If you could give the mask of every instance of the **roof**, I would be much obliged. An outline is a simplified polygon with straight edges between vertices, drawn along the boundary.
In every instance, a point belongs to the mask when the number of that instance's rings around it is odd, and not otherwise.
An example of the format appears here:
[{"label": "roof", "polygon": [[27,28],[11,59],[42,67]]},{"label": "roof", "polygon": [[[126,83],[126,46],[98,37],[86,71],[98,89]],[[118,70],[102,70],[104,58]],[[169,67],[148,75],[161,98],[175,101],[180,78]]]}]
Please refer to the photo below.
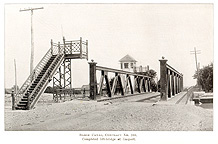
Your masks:
[{"label": "roof", "polygon": [[84,89],[89,90],[90,89],[89,85],[82,85],[81,89],[83,90]]},{"label": "roof", "polygon": [[137,62],[134,58],[127,54],[127,55],[123,57],[123,58],[118,61],[120,62]]},{"label": "roof", "polygon": [[12,89],[8,88],[10,89],[6,89],[5,87],[5,94],[11,94],[12,93]]}]

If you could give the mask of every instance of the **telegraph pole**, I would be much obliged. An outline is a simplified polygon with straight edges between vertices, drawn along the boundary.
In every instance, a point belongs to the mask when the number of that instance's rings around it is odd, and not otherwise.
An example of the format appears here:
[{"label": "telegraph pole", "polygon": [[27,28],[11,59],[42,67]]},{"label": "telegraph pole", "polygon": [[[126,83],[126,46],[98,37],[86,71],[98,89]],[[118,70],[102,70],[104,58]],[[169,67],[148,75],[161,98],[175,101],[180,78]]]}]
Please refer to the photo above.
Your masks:
[{"label": "telegraph pole", "polygon": [[33,69],[34,55],[34,46],[33,31],[33,11],[36,10],[43,9],[43,7],[39,7],[41,8],[31,8],[20,10],[20,12],[27,11],[31,11],[31,51],[30,66],[30,75],[32,73]]},{"label": "telegraph pole", "polygon": [[195,54],[196,70],[197,70],[197,85],[199,85],[198,81],[199,75],[199,71],[197,59],[197,54],[200,54],[202,52],[200,50],[196,50],[195,46],[194,48],[194,51],[190,51],[191,53],[189,54]]}]

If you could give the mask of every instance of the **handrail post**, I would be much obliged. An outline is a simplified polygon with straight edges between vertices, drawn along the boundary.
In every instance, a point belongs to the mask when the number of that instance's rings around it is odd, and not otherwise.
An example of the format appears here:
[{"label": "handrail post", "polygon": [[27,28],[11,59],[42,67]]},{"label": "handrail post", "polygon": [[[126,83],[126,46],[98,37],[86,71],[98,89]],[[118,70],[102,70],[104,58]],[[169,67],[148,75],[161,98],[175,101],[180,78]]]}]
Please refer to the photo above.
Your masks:
[{"label": "handrail post", "polygon": [[88,40],[86,40],[86,58],[88,61]]},{"label": "handrail post", "polygon": [[51,55],[53,55],[53,40],[51,38]]},{"label": "handrail post", "polygon": [[30,93],[28,91],[27,96],[27,110],[30,110]]},{"label": "handrail post", "polygon": [[60,55],[60,42],[58,42],[58,52]]},{"label": "handrail post", "polygon": [[80,37],[80,58],[82,58],[82,37]]},{"label": "handrail post", "polygon": [[11,94],[12,98],[12,110],[15,110],[15,100],[14,91],[13,89]]}]

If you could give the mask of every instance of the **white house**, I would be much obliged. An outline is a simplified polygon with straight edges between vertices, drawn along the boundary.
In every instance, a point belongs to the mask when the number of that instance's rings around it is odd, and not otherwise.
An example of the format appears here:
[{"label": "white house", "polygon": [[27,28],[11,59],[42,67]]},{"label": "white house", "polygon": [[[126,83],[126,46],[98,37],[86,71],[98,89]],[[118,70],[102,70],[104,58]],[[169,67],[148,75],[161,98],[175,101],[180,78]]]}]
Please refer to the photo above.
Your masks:
[{"label": "white house", "polygon": [[127,55],[123,57],[123,58],[119,60],[120,64],[122,70],[133,72],[134,72],[134,68],[136,67],[136,62],[137,62],[134,58],[127,54]]}]

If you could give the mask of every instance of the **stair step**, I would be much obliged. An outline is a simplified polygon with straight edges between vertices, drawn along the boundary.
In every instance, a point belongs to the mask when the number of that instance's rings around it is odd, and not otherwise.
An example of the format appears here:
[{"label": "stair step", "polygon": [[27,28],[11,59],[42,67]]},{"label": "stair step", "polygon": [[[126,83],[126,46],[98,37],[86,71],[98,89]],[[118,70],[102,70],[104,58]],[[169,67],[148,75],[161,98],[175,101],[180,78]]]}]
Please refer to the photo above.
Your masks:
[{"label": "stair step", "polygon": [[25,104],[26,106],[27,102],[28,101],[20,101],[19,104]]},{"label": "stair step", "polygon": [[41,79],[43,77],[39,77],[34,81],[37,81]]},{"label": "stair step", "polygon": [[29,95],[27,94],[29,93],[25,93],[25,96]]},{"label": "stair step", "polygon": [[28,88],[32,90],[35,89],[36,86],[31,86],[32,87]]},{"label": "stair step", "polygon": [[20,103],[18,104],[17,105],[17,106],[22,107],[24,107],[28,105],[26,104]]},{"label": "stair step", "polygon": [[45,86],[46,82],[54,69],[55,68],[62,57],[64,55],[52,55],[45,65],[44,64],[43,68],[34,80],[30,86],[27,91],[28,93],[25,93],[15,108],[16,109],[25,110],[27,109],[28,95],[29,92],[31,96],[30,100],[31,99],[33,101],[39,93],[41,89]]},{"label": "stair step", "polygon": [[26,110],[26,107],[15,107],[16,110]]}]

